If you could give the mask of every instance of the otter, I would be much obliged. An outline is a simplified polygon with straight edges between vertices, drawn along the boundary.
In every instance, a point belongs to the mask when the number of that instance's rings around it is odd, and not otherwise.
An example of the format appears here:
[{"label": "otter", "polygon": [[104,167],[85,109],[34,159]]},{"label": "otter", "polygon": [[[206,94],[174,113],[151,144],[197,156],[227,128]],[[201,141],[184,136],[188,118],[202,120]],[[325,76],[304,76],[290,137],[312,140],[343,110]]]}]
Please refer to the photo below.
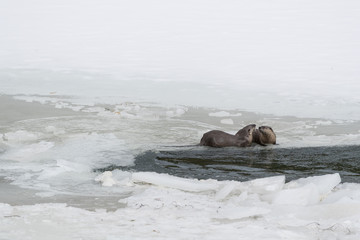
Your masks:
[{"label": "otter", "polygon": [[254,124],[250,124],[252,125],[248,125],[240,130],[234,135],[218,130],[213,130],[208,132],[204,134],[201,140],[199,145],[202,146],[219,147],[228,147],[232,146],[239,147],[246,147],[251,146],[253,139],[253,133],[255,129],[256,125]]},{"label": "otter", "polygon": [[272,128],[268,126],[262,126],[258,129],[254,130],[253,135],[253,142],[263,146],[266,146],[266,144],[276,144],[276,136]]}]

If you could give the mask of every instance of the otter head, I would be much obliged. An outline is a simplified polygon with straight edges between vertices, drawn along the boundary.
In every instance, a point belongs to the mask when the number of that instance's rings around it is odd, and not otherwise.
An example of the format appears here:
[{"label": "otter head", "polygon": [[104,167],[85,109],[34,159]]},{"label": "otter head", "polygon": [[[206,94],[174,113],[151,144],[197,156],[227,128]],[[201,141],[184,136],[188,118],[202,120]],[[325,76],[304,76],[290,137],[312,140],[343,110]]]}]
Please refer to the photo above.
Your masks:
[{"label": "otter head", "polygon": [[262,126],[260,127],[259,128],[259,133],[260,142],[263,144],[276,144],[276,135],[271,127],[267,126]]},{"label": "otter head", "polygon": [[246,126],[245,127],[238,131],[235,135],[236,136],[240,138],[246,138],[250,140],[248,141],[252,141],[252,136],[254,131],[256,127],[256,125],[255,124],[251,124]]}]

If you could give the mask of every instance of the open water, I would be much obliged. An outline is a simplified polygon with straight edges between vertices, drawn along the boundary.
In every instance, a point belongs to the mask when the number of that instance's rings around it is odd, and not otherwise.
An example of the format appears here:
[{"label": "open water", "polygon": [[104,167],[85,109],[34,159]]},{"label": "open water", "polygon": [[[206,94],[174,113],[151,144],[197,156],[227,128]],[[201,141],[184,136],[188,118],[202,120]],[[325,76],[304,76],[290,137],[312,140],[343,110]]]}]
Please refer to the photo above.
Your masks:
[{"label": "open water", "polygon": [[311,176],[338,173],[340,174],[343,182],[360,182],[360,147],[356,145],[351,146],[313,147],[289,148],[270,147],[230,148],[186,147],[177,147],[166,150],[167,149],[143,152],[135,157],[135,165],[126,168],[114,165],[99,169],[95,171],[107,171],[117,169],[163,173],[187,178],[208,179],[227,180],[246,181],[266,177],[281,175],[285,175],[287,181]]}]

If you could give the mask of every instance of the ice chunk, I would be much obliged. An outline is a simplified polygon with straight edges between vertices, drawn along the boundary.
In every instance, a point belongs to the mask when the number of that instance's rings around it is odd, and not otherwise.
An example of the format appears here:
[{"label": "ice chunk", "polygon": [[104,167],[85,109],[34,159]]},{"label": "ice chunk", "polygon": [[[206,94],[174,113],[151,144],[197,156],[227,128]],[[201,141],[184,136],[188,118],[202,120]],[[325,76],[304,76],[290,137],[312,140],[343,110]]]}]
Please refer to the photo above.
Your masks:
[{"label": "ice chunk", "polygon": [[344,183],[338,186],[337,185],[336,191],[333,192],[326,197],[323,202],[325,203],[344,202],[359,202],[360,204],[360,185],[356,183]]},{"label": "ice chunk", "polygon": [[336,186],[341,182],[340,175],[338,173],[327,175],[303,178],[290,182],[285,185],[284,189],[275,194],[269,195],[264,196],[264,199],[269,201],[275,204],[285,204],[304,205],[304,206],[318,203]]},{"label": "ice chunk", "polygon": [[231,194],[235,194],[237,192],[241,192],[241,194],[247,193],[247,192],[259,194],[266,194],[278,191],[282,189],[285,183],[285,176],[284,175],[280,176],[270,177],[265,178],[257,179],[246,182],[235,182],[231,181],[231,182],[226,181],[221,183],[226,183],[221,185],[219,190],[216,194],[215,198],[218,200],[223,200]]},{"label": "ice chunk", "polygon": [[138,172],[132,174],[132,181],[136,183],[147,183],[151,184],[165,187],[178,189],[180,190],[194,192],[213,191],[217,190],[219,186],[218,184],[207,181],[203,181],[194,179],[186,179],[178,177],[167,175],[169,174],[160,174],[152,172]]},{"label": "ice chunk", "polygon": [[39,137],[37,133],[34,133],[23,130],[19,130],[15,132],[9,132],[4,134],[4,137],[3,135],[4,140],[11,142],[18,142],[33,141],[38,140],[38,136]]},{"label": "ice chunk", "polygon": [[225,111],[221,111],[217,112],[209,113],[209,116],[212,117],[226,117],[230,116],[230,113]]},{"label": "ice chunk", "polygon": [[133,184],[131,180],[131,174],[130,172],[122,171],[117,169],[112,171],[112,176],[115,180],[117,184],[118,185],[129,186],[133,186]]},{"label": "ice chunk", "polygon": [[179,117],[183,115],[184,113],[185,115],[186,109],[178,108],[176,110],[172,110],[166,111],[166,116],[169,117]]},{"label": "ice chunk", "polygon": [[341,178],[339,174],[335,173],[336,174],[330,174],[305,178],[301,178],[297,180],[290,182],[286,184],[286,188],[293,188],[295,187],[307,185],[307,184],[312,183],[316,186],[319,192],[319,193],[322,197],[331,192],[331,190],[341,182]]},{"label": "ice chunk", "polygon": [[102,187],[103,186],[109,187],[112,186],[116,184],[116,182],[112,177],[112,172],[108,171],[105,171],[105,172],[95,178],[96,183],[97,182],[101,182],[102,183]]},{"label": "ice chunk", "polygon": [[65,134],[65,130],[64,129],[60,129],[53,126],[48,126],[45,128],[46,132],[53,133],[54,135],[58,135]]},{"label": "ice chunk", "polygon": [[238,116],[242,116],[242,114],[241,113],[233,114],[230,113],[225,111],[221,111],[217,112],[209,113],[209,116],[212,117],[227,117],[234,116],[234,117]]},{"label": "ice chunk", "polygon": [[3,217],[7,215],[11,215],[13,211],[13,207],[8,204],[2,203],[0,203],[0,216]]},{"label": "ice chunk", "polygon": [[[274,204],[295,205],[300,205],[304,206],[318,203],[320,200],[320,195],[318,189],[315,184],[311,183],[310,183],[306,185],[298,188],[290,189],[285,189],[280,191],[272,196],[271,202]],[[269,197],[269,195],[265,197]]]},{"label": "ice chunk", "polygon": [[232,119],[230,118],[226,119],[222,119],[220,122],[223,124],[229,125],[233,125],[234,123]]},{"label": "ice chunk", "polygon": [[256,179],[248,182],[249,186],[249,191],[254,192],[252,193],[264,194],[281,190],[284,187],[285,183],[285,176],[283,175],[279,176],[277,176],[264,178]]},{"label": "ice chunk", "polygon": [[235,184],[233,183],[228,183],[230,184],[226,184],[216,193],[215,198],[217,200],[222,200],[226,198],[234,189],[235,188]]}]

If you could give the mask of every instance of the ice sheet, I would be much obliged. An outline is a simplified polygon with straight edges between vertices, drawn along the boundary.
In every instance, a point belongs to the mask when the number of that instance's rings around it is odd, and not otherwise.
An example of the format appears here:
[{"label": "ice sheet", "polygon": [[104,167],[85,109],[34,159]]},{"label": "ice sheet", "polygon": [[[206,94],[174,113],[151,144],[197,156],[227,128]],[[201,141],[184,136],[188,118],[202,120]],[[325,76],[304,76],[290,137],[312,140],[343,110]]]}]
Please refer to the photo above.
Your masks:
[{"label": "ice sheet", "polygon": [[117,103],[125,101],[145,101],[195,106],[237,109],[272,114],[305,117],[322,117],[347,120],[352,119],[360,120],[358,94],[360,87],[358,83],[360,55],[359,39],[360,35],[354,23],[358,22],[359,1],[349,0],[344,4],[333,1],[305,1],[294,3],[283,0],[252,2],[221,1],[171,2],[160,0],[155,3],[139,0],[128,3],[109,0],[105,5],[95,0],[74,2],[67,0],[57,5],[41,0],[34,5],[19,0],[1,3],[1,22],[7,23],[2,30],[0,53],[2,93],[12,94],[67,95],[78,96],[69,101],[85,104],[104,103]]},{"label": "ice sheet", "polygon": [[[124,167],[134,164],[134,156],[144,151],[161,147],[197,144],[203,133],[216,128],[233,133],[249,123],[272,126],[277,134],[278,147],[297,148],[311,146],[360,145],[360,85],[358,80],[360,65],[359,1],[264,1],[195,1],[138,0],[130,1],[66,0],[56,3],[44,0],[27,1],[15,0],[0,2],[0,93],[11,96],[0,96],[0,181],[17,186],[26,194],[29,188],[35,192],[34,202],[14,201],[18,195],[7,191],[9,195],[0,206],[0,239],[181,239],[324,239],[358,240],[360,236],[360,184],[340,183],[340,175],[336,174],[300,179],[285,184],[284,176],[254,180],[249,182],[187,179],[150,172],[132,172],[112,169],[102,173],[93,170],[115,165]],[[99,204],[96,199],[122,202],[113,205]],[[55,203],[59,195],[66,196],[64,203]]]},{"label": "ice sheet", "polygon": [[[346,185],[330,186],[331,190],[327,196],[319,203],[301,206],[289,196],[287,204],[270,203],[262,200],[263,193],[258,193],[253,187],[259,188],[263,183],[265,188],[267,179],[255,182],[234,183],[244,190],[234,192],[224,199],[217,199],[215,192],[197,192],[178,190],[184,186],[193,185],[198,186],[199,182],[195,180],[184,180],[182,185],[178,182],[175,188],[168,186],[164,189],[163,184],[147,186],[137,183],[132,187],[137,188],[143,188],[143,191],[121,200],[127,206],[114,212],[107,212],[102,210],[92,211],[69,207],[64,204],[42,204],[27,206],[11,206],[7,204],[0,204],[1,213],[0,218],[0,237],[18,239],[25,237],[32,239],[44,239],[56,233],[59,239],[71,238],[106,239],[138,238],[155,239],[161,238],[170,239],[185,239],[201,237],[208,239],[217,239],[225,234],[230,239],[236,239],[240,236],[244,239],[285,239],[290,237],[294,239],[358,239],[360,227],[359,216],[360,198],[353,195],[359,192],[359,186],[346,187]],[[305,180],[311,182],[321,182],[325,185],[328,180],[338,179],[338,175],[332,175],[315,177]],[[164,182],[169,181],[169,176],[153,174],[147,181],[163,178]],[[228,182],[204,181],[204,185],[214,185],[234,184]],[[283,184],[276,188],[272,188],[273,192],[281,192]],[[294,193],[303,193],[302,187],[296,187]],[[139,175],[133,177],[139,180]],[[337,198],[331,198],[334,193]],[[352,194],[351,200],[347,197]]]}]

